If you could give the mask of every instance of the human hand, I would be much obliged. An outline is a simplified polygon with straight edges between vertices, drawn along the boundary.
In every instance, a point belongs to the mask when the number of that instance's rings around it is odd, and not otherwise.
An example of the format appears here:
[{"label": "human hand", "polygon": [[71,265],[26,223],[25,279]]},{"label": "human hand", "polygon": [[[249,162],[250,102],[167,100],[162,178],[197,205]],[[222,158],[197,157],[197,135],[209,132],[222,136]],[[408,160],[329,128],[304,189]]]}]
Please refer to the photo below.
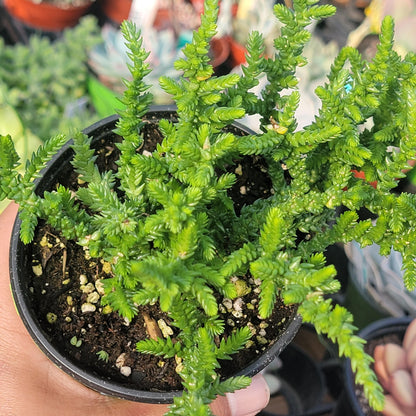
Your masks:
[{"label": "human hand", "polygon": [[[1,376],[0,401],[0,416],[7,416],[113,416],[162,416],[168,409],[167,405],[159,405],[131,402],[102,395],[84,386],[59,369],[40,351],[27,332],[16,311],[10,290],[9,281],[9,242],[12,228],[17,209],[16,204],[10,204],[0,216],[0,372]],[[248,388],[216,399],[211,406],[213,413],[218,416],[253,416],[268,404],[269,390],[262,375],[256,375]]]}]

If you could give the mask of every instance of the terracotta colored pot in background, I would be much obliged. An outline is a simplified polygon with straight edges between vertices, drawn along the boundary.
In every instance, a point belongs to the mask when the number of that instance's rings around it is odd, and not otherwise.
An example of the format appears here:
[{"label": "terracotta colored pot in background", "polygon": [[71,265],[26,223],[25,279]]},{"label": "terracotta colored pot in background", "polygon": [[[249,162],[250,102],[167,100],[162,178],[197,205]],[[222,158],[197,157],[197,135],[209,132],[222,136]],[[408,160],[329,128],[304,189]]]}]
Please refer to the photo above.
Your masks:
[{"label": "terracotta colored pot in background", "polygon": [[218,68],[226,62],[230,55],[230,47],[228,39],[226,37],[216,38],[215,37],[211,40],[210,47],[210,54],[212,55],[211,64],[213,66],[214,70]]},{"label": "terracotta colored pot in background", "polygon": [[68,27],[76,26],[81,16],[85,15],[93,2],[87,2],[86,4],[78,6],[60,7],[47,3],[42,3],[36,4],[29,0],[4,0],[4,4],[7,10],[10,14],[30,27],[47,31],[58,31]]},{"label": "terracotta colored pot in background", "polygon": [[132,0],[100,0],[101,9],[106,16],[114,22],[120,24],[125,20],[128,19],[132,3]]},{"label": "terracotta colored pot in background", "polygon": [[232,36],[228,36],[229,45],[230,45],[231,60],[231,64],[233,67],[246,63],[246,57],[247,49],[242,45],[235,40]]}]

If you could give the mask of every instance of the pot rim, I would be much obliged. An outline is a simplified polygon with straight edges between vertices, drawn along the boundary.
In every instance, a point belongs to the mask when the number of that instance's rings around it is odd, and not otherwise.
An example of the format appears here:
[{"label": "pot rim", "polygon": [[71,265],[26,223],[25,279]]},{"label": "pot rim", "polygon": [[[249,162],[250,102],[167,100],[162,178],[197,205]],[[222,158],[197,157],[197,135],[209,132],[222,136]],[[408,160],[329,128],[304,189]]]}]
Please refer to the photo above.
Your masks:
[{"label": "pot rim", "polygon": [[10,15],[27,25],[30,28],[53,32],[62,30],[68,27],[72,27],[76,25],[81,17],[92,7],[93,0],[86,0],[85,3],[75,6],[70,5],[66,7],[48,3],[36,3],[30,0],[4,0],[4,5]]},{"label": "pot rim", "polygon": [[[20,317],[33,340],[48,358],[59,368],[81,383],[102,394],[122,398],[127,400],[158,404],[167,404],[172,403],[174,397],[181,395],[182,391],[152,391],[140,390],[91,373],[83,369],[82,366],[69,359],[52,344],[42,329],[34,311],[30,306],[30,301],[27,288],[19,277],[21,271],[29,267],[29,260],[24,261],[23,249],[24,245],[19,238],[21,221],[17,216],[14,222],[10,244],[10,281],[13,298]],[[237,376],[242,375],[253,376],[262,370],[276,358],[286,346],[290,343],[300,327],[302,322],[301,316],[293,313],[292,320],[276,341],[260,356],[246,367],[235,374]],[[103,119],[83,130],[85,134],[90,135],[97,130],[112,131],[119,116],[113,115]],[[72,142],[71,138],[44,168],[36,181],[36,186],[40,184],[41,179],[48,169],[61,158],[65,157]],[[147,113],[164,112],[176,112],[176,107],[172,105],[164,105],[162,106],[152,106]],[[237,122],[233,125],[247,132],[251,130],[245,126]]]}]

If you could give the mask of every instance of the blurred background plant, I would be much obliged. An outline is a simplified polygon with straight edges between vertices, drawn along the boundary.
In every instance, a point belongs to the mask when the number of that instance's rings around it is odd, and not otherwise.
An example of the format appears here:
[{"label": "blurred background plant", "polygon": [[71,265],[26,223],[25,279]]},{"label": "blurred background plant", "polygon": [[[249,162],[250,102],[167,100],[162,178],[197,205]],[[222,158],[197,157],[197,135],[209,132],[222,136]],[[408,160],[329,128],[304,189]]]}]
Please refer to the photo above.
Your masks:
[{"label": "blurred background plant", "polygon": [[379,34],[382,20],[387,14],[393,16],[395,23],[395,34],[396,48],[398,52],[404,54],[408,51],[416,52],[416,38],[414,35],[414,30],[416,22],[416,0],[372,0],[370,4],[365,9],[365,17],[360,26],[349,34],[347,42],[348,46],[359,47],[366,39],[377,38],[372,35]]},{"label": "blurred background plant", "polygon": [[85,16],[75,28],[65,30],[59,39],[52,41],[47,37],[35,33],[31,36],[27,45],[20,43],[13,45],[6,45],[4,40],[0,37],[0,85],[3,92],[3,100],[15,110],[25,129],[29,129],[33,134],[44,140],[58,131],[68,133],[74,129],[84,128],[93,122],[97,121],[97,114],[89,99],[87,88],[87,81],[89,74],[87,63],[88,54],[90,49],[101,41],[101,36],[97,20],[94,16]]},{"label": "blurred background plant", "polygon": [[[16,111],[6,102],[5,95],[5,91],[2,85],[0,83],[0,134],[5,135],[10,134],[14,141],[17,151],[22,153],[22,160],[27,160],[35,149],[41,144],[41,140],[28,129],[24,127]],[[0,201],[0,214],[8,204],[7,200]]]}]

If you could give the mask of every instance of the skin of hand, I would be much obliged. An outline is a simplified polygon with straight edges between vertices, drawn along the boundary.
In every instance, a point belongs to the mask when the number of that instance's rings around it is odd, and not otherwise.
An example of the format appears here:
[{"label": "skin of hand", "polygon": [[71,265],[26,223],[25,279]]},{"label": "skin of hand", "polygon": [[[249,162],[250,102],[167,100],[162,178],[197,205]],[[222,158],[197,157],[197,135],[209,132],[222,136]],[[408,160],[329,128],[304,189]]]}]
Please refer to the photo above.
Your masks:
[{"label": "skin of hand", "polygon": [[[110,397],[104,396],[84,386],[56,367],[40,350],[31,338],[17,314],[10,290],[9,275],[9,242],[12,228],[17,211],[17,206],[11,203],[0,216],[0,381],[0,416],[73,416],[162,416],[168,409],[167,405],[160,405],[132,402]],[[216,399],[210,407],[216,416],[251,416],[256,414],[267,405],[269,398],[269,390],[262,375],[256,375],[248,388]]]}]

